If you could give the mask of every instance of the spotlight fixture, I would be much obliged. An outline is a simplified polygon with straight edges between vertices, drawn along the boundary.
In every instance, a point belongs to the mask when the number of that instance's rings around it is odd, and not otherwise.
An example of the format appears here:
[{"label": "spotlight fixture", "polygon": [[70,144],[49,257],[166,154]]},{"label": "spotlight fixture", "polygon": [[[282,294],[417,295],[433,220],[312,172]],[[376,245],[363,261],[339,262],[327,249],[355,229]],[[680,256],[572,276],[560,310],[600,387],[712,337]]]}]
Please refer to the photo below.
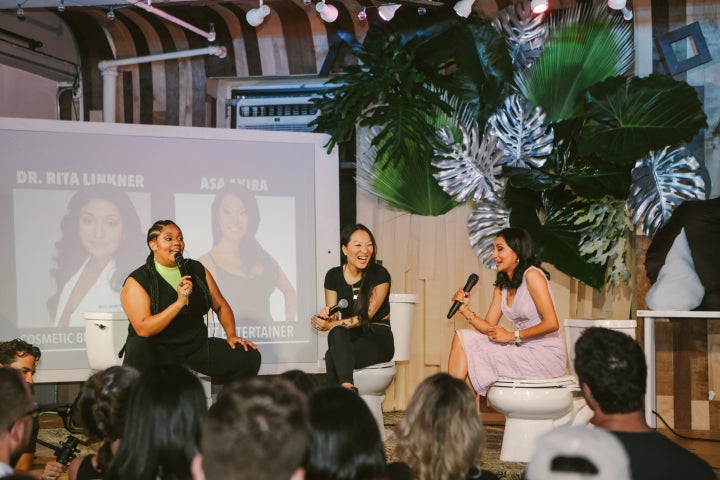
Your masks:
[{"label": "spotlight fixture", "polygon": [[417,14],[421,16],[426,14],[427,12],[427,11],[426,7],[422,6],[419,6],[417,9]]},{"label": "spotlight fixture", "polygon": [[107,14],[107,16],[108,20],[112,21],[115,20],[116,17],[113,6],[112,8],[111,6]]},{"label": "spotlight fixture", "polygon": [[632,20],[633,16],[633,12],[626,7],[626,0],[608,0],[608,7],[614,10],[618,10],[622,11],[624,20],[628,21]]},{"label": "spotlight fixture", "polygon": [[269,6],[263,4],[262,0],[260,0],[258,8],[253,9],[249,10],[246,14],[246,19],[251,26],[256,27],[263,23],[265,17],[269,15],[271,11]]},{"label": "spotlight fixture", "polygon": [[475,1],[476,0],[459,0],[454,6],[453,8],[458,16],[463,17],[467,19],[472,11],[472,7]]},{"label": "spotlight fixture", "polygon": [[532,12],[536,14],[540,14],[546,12],[549,8],[549,4],[548,0],[532,0],[531,3],[531,8]]},{"label": "spotlight fixture", "polygon": [[381,19],[385,21],[390,21],[394,17],[396,12],[401,6],[400,4],[385,4],[378,7],[378,13]]},{"label": "spotlight fixture", "polygon": [[303,4],[306,5],[310,5],[312,4],[312,0],[303,0]]},{"label": "spotlight fixture", "polygon": [[366,9],[364,6],[362,9],[357,15],[358,20],[363,21],[365,21],[367,18],[367,14]]},{"label": "spotlight fixture", "polygon": [[331,23],[335,21],[338,17],[338,12],[337,8],[331,5],[325,3],[325,0],[322,0],[316,4],[316,10],[319,14],[322,20],[327,23]]},{"label": "spotlight fixture", "polygon": [[64,12],[65,10],[65,0],[60,0],[57,8],[59,12]]},{"label": "spotlight fixture", "polygon": [[18,19],[23,20],[25,20],[25,13],[23,7],[22,9],[22,4],[18,4],[17,6],[17,10],[16,14]]}]

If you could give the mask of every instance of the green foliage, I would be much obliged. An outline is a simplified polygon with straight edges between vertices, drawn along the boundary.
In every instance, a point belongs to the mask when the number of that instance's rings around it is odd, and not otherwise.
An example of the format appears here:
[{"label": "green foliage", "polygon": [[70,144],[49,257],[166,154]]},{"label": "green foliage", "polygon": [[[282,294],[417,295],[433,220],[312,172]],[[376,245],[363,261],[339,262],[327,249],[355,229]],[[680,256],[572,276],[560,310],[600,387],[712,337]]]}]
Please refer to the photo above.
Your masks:
[{"label": "green foliage", "polygon": [[644,78],[633,77],[629,81],[622,77],[615,77],[594,85],[587,90],[585,113],[589,120],[582,130],[579,146],[581,155],[598,155],[603,161],[628,169],[639,159],[651,150],[659,150],[668,145],[675,145],[692,140],[699,130],[707,126],[706,117],[695,89],[686,83],[665,75],[654,74]]},{"label": "green foliage", "polygon": [[592,85],[607,78],[623,73],[628,47],[627,40],[631,33],[624,29],[613,28],[613,21],[606,15],[601,18],[592,18],[559,25],[557,29],[551,30],[542,54],[531,68],[518,74],[517,82],[520,92],[536,106],[540,106],[547,115],[549,121],[554,122],[581,116],[583,112],[583,96],[586,89]]}]

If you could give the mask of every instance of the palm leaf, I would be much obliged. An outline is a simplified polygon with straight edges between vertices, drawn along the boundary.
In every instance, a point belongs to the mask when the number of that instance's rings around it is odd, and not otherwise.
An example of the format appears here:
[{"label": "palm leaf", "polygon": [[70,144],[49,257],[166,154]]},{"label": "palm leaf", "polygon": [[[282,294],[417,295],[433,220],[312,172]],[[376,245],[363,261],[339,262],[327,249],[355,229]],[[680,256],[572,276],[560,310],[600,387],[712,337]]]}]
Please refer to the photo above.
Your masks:
[{"label": "palm leaf", "polygon": [[372,145],[371,138],[376,137],[376,133],[372,129],[361,136],[366,140],[358,143],[363,144],[358,153],[357,164],[357,186],[382,199],[395,208],[415,214],[427,216],[440,215],[446,213],[457,205],[453,198],[444,192],[432,176],[438,171],[431,165],[430,160],[419,156],[419,151],[415,150],[415,156],[410,160],[402,164],[391,162],[381,158],[377,158],[378,149]]},{"label": "palm leaf", "polygon": [[516,82],[521,93],[536,106],[541,106],[551,122],[583,115],[583,93],[590,86],[607,78],[625,73],[631,68],[633,60],[633,39],[631,26],[619,16],[607,16],[606,2],[596,2],[590,7],[580,2],[563,13],[551,16],[550,34],[542,54],[530,69],[516,74]]},{"label": "palm leaf", "polygon": [[658,229],[666,223],[675,208],[684,201],[689,199],[700,200],[705,199],[705,185],[700,173],[701,165],[685,148],[672,149],[667,147],[658,152],[652,152],[644,158],[638,161],[632,172],[633,183],[630,190],[630,197],[627,208],[633,212],[632,223],[637,225],[642,218],[642,230],[648,237],[653,238]]},{"label": "palm leaf", "polygon": [[586,96],[586,115],[591,121],[582,129],[579,147],[581,155],[597,155],[605,161],[628,169],[640,158],[652,150],[658,150],[668,145],[677,145],[683,142],[688,142],[703,128],[707,126],[706,117],[695,89],[686,83],[665,75],[654,74],[644,78],[633,77],[629,82],[622,77],[612,78],[590,88]]}]

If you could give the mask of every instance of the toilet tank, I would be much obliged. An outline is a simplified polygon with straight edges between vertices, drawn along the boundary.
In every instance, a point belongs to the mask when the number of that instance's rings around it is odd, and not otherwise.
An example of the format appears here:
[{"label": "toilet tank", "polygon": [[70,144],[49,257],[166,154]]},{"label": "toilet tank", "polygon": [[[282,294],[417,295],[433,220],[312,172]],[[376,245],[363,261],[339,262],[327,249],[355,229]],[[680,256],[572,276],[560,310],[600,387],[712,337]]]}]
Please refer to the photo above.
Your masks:
[{"label": "toilet tank", "polygon": [[127,337],[129,321],[124,312],[84,312],[86,349],[89,365],[92,370],[103,370],[111,366],[122,364],[122,359],[117,356],[125,343]]},{"label": "toilet tank", "polygon": [[395,350],[394,361],[408,361],[410,357],[412,334],[412,328],[415,312],[415,306],[418,302],[418,296],[414,294],[391,294],[389,295],[390,309],[390,322],[394,338]]},{"label": "toilet tank", "polygon": [[568,360],[571,374],[576,375],[574,368],[574,350],[575,344],[584,330],[590,327],[601,327],[619,331],[628,335],[632,338],[636,340],[636,330],[637,324],[636,320],[614,320],[582,319],[564,319],[564,329]]}]

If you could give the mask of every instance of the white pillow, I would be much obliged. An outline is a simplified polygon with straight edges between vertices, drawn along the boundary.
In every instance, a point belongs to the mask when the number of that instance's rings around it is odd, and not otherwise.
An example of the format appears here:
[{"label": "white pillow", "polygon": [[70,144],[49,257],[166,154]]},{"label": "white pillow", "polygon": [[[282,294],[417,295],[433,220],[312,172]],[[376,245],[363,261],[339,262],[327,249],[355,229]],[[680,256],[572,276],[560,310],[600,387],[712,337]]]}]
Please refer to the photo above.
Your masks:
[{"label": "white pillow", "polygon": [[699,306],[705,294],[704,288],[696,273],[684,227],[674,240],[673,244],[666,257],[665,262],[659,271],[657,280],[651,287],[646,296],[646,303],[651,310],[692,310]]}]

